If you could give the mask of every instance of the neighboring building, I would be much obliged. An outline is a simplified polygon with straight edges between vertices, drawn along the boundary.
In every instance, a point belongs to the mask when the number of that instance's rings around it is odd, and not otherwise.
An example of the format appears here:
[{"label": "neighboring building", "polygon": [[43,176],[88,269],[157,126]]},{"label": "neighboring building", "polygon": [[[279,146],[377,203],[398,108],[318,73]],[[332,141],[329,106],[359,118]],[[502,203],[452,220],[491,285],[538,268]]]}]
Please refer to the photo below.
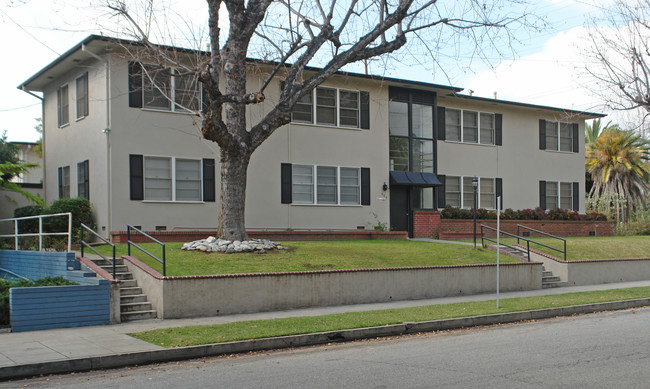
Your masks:
[{"label": "neighboring building", "polygon": [[[38,144],[31,142],[9,142],[19,147],[18,156],[20,162],[25,163],[35,163],[40,166],[32,168],[26,173],[14,177],[10,180],[19,185],[25,190],[39,197],[43,197],[43,160],[34,149]],[[14,218],[14,209],[33,204],[21,194],[16,192],[0,189],[0,219]],[[6,234],[13,233],[14,228],[13,223],[8,222],[4,222],[0,224],[0,234]]]},{"label": "neighboring building", "polygon": [[[278,129],[253,155],[249,168],[247,187],[246,223],[248,229],[343,230],[370,228],[380,220],[397,230],[411,230],[413,209],[438,209],[445,206],[472,207],[472,177],[479,177],[480,207],[495,209],[497,195],[502,195],[504,208],[564,207],[584,212],[584,120],[604,115],[460,95],[460,88],[397,79],[340,72],[295,105],[291,123]],[[123,49],[129,42],[91,35],[19,86],[24,90],[43,92],[44,120],[45,198],[48,203],[60,197],[81,196],[91,199],[99,232],[124,230],[127,224],[141,226],[146,230],[213,229],[217,227],[219,190],[219,148],[215,143],[201,139],[198,119],[168,102],[143,74],[142,66],[124,58]],[[189,87],[190,79],[160,74],[161,80],[171,86],[167,90],[175,101],[199,107],[200,97]],[[265,91],[265,102],[247,107],[248,122],[254,123],[271,108],[281,92],[280,78]],[[252,62],[256,69],[249,77],[249,90],[254,90],[266,69],[264,64]]]}]

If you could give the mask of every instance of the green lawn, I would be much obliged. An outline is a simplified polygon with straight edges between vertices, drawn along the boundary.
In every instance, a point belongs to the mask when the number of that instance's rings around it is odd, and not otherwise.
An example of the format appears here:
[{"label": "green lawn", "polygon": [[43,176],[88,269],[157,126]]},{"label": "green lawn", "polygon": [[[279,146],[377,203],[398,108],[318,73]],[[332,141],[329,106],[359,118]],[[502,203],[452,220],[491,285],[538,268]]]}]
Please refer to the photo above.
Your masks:
[{"label": "green lawn", "polygon": [[[636,258],[650,257],[650,237],[646,236],[615,236],[613,237],[571,237],[567,238],[567,260],[607,259]],[[556,239],[548,238],[531,237],[531,239],[555,248],[563,249],[563,245],[561,241]],[[562,259],[562,254],[556,251],[531,243],[530,247]],[[516,243],[516,239],[509,238],[503,240],[505,243],[510,244]],[[525,246],[526,242],[522,240],[520,244]]]},{"label": "green lawn", "polygon": [[[219,253],[188,252],[180,249],[183,243],[173,242],[166,244],[166,258],[167,276],[281,272],[340,269],[383,268],[474,264],[496,263],[496,255],[494,251],[480,248],[474,251],[473,247],[450,244],[410,241],[320,241],[316,242],[282,242],[291,249],[287,251],[273,251],[266,254],[238,253],[229,254]],[[132,246],[132,255],[160,272],[163,268],[159,263]],[[161,257],[161,246],[153,244],[142,244],[143,248]],[[126,244],[117,245],[117,256],[126,255]],[[110,251],[108,246],[101,246],[97,249],[106,255]],[[501,256],[501,262],[519,262],[512,258]]]},{"label": "green lawn", "polygon": [[272,337],[377,326],[407,322],[416,322],[520,311],[539,309],[650,297],[650,287],[641,287],[637,288],[622,289],[520,298],[502,299],[498,310],[494,300],[490,301],[460,303],[407,308],[315,316],[238,322],[218,325],[181,327],[155,330],[137,333],[130,335],[139,339],[168,348]]}]

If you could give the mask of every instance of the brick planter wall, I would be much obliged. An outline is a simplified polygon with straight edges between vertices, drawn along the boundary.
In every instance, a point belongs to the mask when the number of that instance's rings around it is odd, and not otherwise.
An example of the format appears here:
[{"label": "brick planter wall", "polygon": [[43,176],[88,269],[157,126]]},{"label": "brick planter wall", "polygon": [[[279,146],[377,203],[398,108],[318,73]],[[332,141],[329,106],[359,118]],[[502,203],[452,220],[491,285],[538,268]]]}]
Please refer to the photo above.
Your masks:
[{"label": "brick planter wall", "polygon": [[[517,224],[519,224],[551,234],[563,237],[589,236],[592,231],[598,236],[614,236],[616,232],[616,223],[612,221],[567,221],[545,220],[501,220],[501,230],[515,235],[517,231]],[[472,238],[473,228],[473,219],[441,219],[439,211],[427,211],[421,210],[414,213],[414,238],[430,238],[438,235],[440,239]],[[489,220],[477,219],[477,235],[480,235],[480,224],[496,228],[496,220]],[[531,236],[537,235],[531,231]],[[494,235],[493,230],[490,235]]]},{"label": "brick planter wall", "polygon": [[[339,240],[403,240],[407,238],[407,232],[403,231],[377,231],[354,230],[350,231],[248,231],[250,238],[267,239],[277,241],[316,241]],[[187,242],[206,238],[209,236],[216,236],[216,231],[147,231],[146,233],[159,240],[165,242]],[[127,238],[126,231],[113,231],[111,233],[114,243],[127,243]],[[132,234],[132,241],[137,242],[146,242],[150,240],[139,234]]]}]

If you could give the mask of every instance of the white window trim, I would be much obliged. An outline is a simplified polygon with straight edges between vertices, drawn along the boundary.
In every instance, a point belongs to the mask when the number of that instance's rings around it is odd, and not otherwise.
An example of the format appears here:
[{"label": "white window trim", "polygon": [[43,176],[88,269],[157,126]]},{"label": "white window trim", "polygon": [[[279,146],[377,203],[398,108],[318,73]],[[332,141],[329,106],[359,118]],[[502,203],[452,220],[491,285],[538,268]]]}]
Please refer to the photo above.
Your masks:
[{"label": "white window trim", "polygon": [[[487,112],[461,109],[457,108],[445,108],[461,112],[460,113],[460,140],[449,140],[445,139],[445,142],[454,143],[460,143],[472,145],[487,146],[496,146],[496,113]],[[469,112],[473,112],[477,114],[477,132],[478,130],[477,142],[466,142],[464,139],[464,117],[463,115],[465,111]],[[492,115],[492,143],[481,143],[481,114]],[[446,133],[446,127],[445,129],[445,135]]]},{"label": "white window trim", "polygon": [[[182,114],[193,114],[193,111],[184,108],[175,101],[176,87],[176,76],[174,76],[177,68],[173,67],[163,69],[168,70],[171,72],[170,79],[170,96],[165,96],[165,98],[169,100],[170,105],[170,109],[166,109],[158,107],[145,107],[145,81],[153,84],[151,77],[144,68],[146,64],[141,64],[142,70],[142,83],[141,87],[142,103],[141,109],[146,111],[159,112]],[[199,96],[199,100],[198,104],[200,110],[203,104],[203,92],[201,88],[197,92]],[[162,93],[161,89],[157,86],[154,85],[155,89]],[[197,89],[201,84],[197,82]],[[155,66],[154,64],[149,66]]]},{"label": "white window trim", "polygon": [[[544,210],[559,209],[572,210],[576,207],[573,203],[574,198],[573,187],[573,182],[551,181],[545,181],[545,193],[548,189],[548,183],[555,183],[557,186],[557,201],[554,207],[550,207],[548,203],[545,198],[546,205],[546,209]],[[570,208],[560,208],[562,195],[561,194],[561,184],[569,184],[570,192],[569,196],[571,201]],[[546,194],[545,196],[547,199],[548,197]]]},{"label": "white window trim", "polygon": [[[203,196],[203,188],[204,184],[203,179],[203,166],[202,159],[183,157],[173,157],[158,155],[143,155],[143,198],[142,202],[159,203],[204,203]],[[166,158],[171,160],[170,170],[171,168],[171,182],[172,184],[171,188],[172,200],[155,200],[147,199],[146,188],[146,158]],[[192,201],[190,200],[176,200],[176,159],[199,161],[199,169],[200,185],[199,192],[201,200]]]},{"label": "white window trim", "polygon": [[[571,127],[571,145],[570,150],[560,150],[561,142],[561,125],[566,124],[571,126],[575,123],[568,122],[564,122],[547,120],[545,125],[548,126],[549,123],[556,123],[555,129],[555,133],[557,137],[557,142],[556,146],[557,148],[556,150],[548,149],[548,141],[544,150],[544,151],[560,153],[569,154],[577,154],[573,150],[573,141],[574,143],[573,134],[573,130]],[[545,137],[547,140],[547,133],[545,133]],[[546,127],[545,130],[546,132],[548,127]]]},{"label": "white window trim", "polygon": [[[291,205],[304,206],[334,206],[351,207],[362,206],[361,201],[361,168],[352,166],[319,165],[295,164],[298,166],[307,167],[311,167],[312,173],[312,190],[313,198],[312,202],[292,202]],[[317,167],[335,167],[337,176],[337,198],[335,204],[327,203],[318,203],[318,193],[317,188],[318,186]],[[345,204],[341,203],[341,176],[340,172],[341,168],[356,169],[358,172],[358,178],[359,182],[358,189],[359,204]],[[292,184],[292,192],[293,190],[293,182]]]},{"label": "white window trim", "polygon": [[[291,120],[291,124],[312,126],[336,128],[357,130],[361,130],[361,91],[357,90],[324,86],[320,86],[313,89],[312,94],[312,121],[310,122],[295,120],[297,121]],[[317,123],[317,90],[322,88],[323,89],[332,89],[336,90],[336,108],[335,106],[336,114],[336,125]],[[340,125],[340,91],[352,92],[357,94],[357,126]]]},{"label": "white window trim", "polygon": [[[481,180],[488,179],[493,180],[493,190],[494,202],[496,203],[496,196],[497,198],[496,189],[496,178],[490,177],[478,177],[477,196],[477,208],[482,208],[488,210],[496,210],[496,204],[491,207],[487,207],[483,208],[480,203],[481,187]],[[469,178],[473,179],[475,176],[463,176],[447,175],[447,177],[458,178],[460,179],[460,209],[470,209],[473,207],[466,207],[462,204],[464,204],[465,196],[464,192],[463,181],[465,178]],[[445,198],[447,193],[446,184],[445,186]],[[473,197],[473,190],[472,195]]]}]

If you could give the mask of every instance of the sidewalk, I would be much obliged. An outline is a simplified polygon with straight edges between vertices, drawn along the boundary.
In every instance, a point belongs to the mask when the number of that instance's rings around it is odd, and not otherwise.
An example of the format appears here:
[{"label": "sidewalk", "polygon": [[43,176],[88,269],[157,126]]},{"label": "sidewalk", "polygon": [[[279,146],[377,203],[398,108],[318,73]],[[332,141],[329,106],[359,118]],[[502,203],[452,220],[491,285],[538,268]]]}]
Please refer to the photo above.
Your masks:
[{"label": "sidewalk", "polygon": [[[144,353],[161,354],[158,350],[168,350],[161,347],[130,337],[128,333],[164,328],[197,325],[219,324],[238,321],[321,315],[336,313],[377,310],[462,302],[491,300],[496,298],[496,294],[476,295],[380,303],[299,309],[287,311],[279,311],[188,319],[152,320],[137,321],[114,325],[70,328],[16,333],[0,333],[0,379],[31,374],[30,372],[44,373],[94,369],[98,366],[129,366],[143,359],[130,357]],[[645,281],[571,287],[500,293],[500,298],[525,297],[646,286],[650,286],[650,281]],[[157,357],[157,360],[165,360],[182,359],[182,350],[176,350],[181,352],[170,353],[168,358]],[[110,363],[100,364],[94,363],[99,358],[110,359]]]}]

